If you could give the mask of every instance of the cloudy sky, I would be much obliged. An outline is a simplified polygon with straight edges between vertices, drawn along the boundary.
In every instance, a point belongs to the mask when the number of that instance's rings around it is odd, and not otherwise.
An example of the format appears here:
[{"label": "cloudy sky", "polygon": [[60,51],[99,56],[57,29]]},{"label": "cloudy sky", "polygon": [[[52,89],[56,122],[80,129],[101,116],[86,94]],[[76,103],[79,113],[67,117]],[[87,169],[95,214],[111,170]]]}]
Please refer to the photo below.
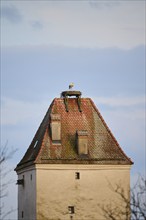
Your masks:
[{"label": "cloudy sky", "polygon": [[[13,169],[19,161],[25,152],[33,137],[50,104],[55,97],[60,97],[60,93],[68,88],[69,82],[74,82],[76,89],[81,91],[84,97],[91,97],[114,135],[122,148],[125,152],[135,163],[131,172],[132,181],[138,173],[144,173],[145,133],[145,21],[145,1],[95,1],[91,0],[87,1],[38,1],[32,0],[25,1],[1,0],[1,143],[2,147],[8,140],[8,147],[18,148],[17,152],[9,164]],[[9,196],[6,201],[8,207],[16,207],[16,200],[17,196],[15,183],[9,187]],[[16,175],[13,171],[11,175],[13,179],[17,179]],[[15,212],[10,218],[16,218]]]}]

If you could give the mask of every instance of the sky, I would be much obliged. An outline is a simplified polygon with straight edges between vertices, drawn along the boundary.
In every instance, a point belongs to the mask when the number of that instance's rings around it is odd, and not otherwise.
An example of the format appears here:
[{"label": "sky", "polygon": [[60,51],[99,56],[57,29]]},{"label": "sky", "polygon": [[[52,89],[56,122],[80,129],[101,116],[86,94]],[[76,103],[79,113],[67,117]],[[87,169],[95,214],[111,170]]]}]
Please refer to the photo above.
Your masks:
[{"label": "sky", "polygon": [[[7,166],[14,169],[26,151],[48,108],[54,98],[59,97],[61,92],[68,89],[69,83],[74,82],[75,86],[74,89],[82,91],[82,97],[91,97],[113,134],[124,151],[134,162],[131,172],[131,182],[134,181],[138,173],[144,174],[145,170],[145,100],[145,53],[146,49],[145,40],[145,26],[146,6],[145,1],[138,0],[122,1],[118,0],[114,1],[42,1],[30,0],[25,1],[1,0],[1,15],[0,19],[1,25],[1,88],[1,146],[7,145],[10,148],[18,149],[12,159],[8,162]],[[7,210],[11,208],[17,208],[17,187],[15,183],[17,179],[16,173],[12,171],[7,178],[15,180],[8,188],[9,193],[4,202]],[[12,219],[17,219],[17,212],[15,212],[8,217]]]}]

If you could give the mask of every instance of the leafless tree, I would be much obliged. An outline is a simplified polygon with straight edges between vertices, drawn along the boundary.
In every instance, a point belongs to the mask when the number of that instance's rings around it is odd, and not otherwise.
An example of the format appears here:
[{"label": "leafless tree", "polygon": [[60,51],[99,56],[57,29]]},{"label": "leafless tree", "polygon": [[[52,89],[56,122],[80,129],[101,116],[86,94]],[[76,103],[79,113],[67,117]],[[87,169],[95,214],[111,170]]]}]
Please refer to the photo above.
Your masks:
[{"label": "leafless tree", "polygon": [[12,170],[10,170],[7,168],[7,164],[6,164],[9,159],[11,159],[16,151],[16,148],[15,150],[13,149],[10,150],[8,147],[7,142],[4,146],[0,146],[0,218],[1,220],[4,219],[10,214],[15,211],[14,209],[8,210],[6,213],[4,210],[5,205],[4,202],[4,198],[8,196],[8,187],[12,182],[12,180],[7,178],[9,174]]},{"label": "leafless tree", "polygon": [[139,176],[137,181],[133,188],[131,190],[131,199],[130,203],[131,211],[131,216],[132,220],[146,220],[146,179],[144,177],[140,176]]},{"label": "leafless tree", "polygon": [[[115,193],[118,199],[119,203],[117,203],[117,199],[115,202],[114,200],[108,204],[109,203],[98,204],[98,206],[102,212],[102,216],[103,215],[105,219],[110,220],[146,220],[146,181],[140,174],[135,184],[130,190],[131,191],[127,192],[123,189],[121,185],[117,184],[116,187],[113,187],[109,182],[109,186],[113,193]],[[128,195],[129,193],[130,197]]]}]

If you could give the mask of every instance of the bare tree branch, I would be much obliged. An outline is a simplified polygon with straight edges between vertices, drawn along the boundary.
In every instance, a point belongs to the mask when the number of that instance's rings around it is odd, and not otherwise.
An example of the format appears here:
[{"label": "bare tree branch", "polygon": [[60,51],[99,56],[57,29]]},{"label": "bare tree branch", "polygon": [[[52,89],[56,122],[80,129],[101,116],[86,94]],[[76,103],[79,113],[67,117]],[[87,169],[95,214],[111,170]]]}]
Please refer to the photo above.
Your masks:
[{"label": "bare tree branch", "polygon": [[[119,199],[119,202],[115,201],[110,201],[110,203],[103,202],[102,204],[98,204],[98,206],[102,211],[102,215],[108,220],[146,220],[146,180],[141,176],[139,176],[134,186],[129,192],[125,191],[121,184],[116,184],[115,188],[108,180],[109,186],[109,187],[113,193],[117,195]],[[127,195],[130,194],[131,198],[129,199]]]},{"label": "bare tree branch", "polygon": [[5,219],[8,215],[15,211],[15,209],[11,208],[10,210],[5,213],[4,209],[5,205],[3,201],[4,198],[8,196],[8,190],[7,192],[8,187],[13,181],[8,179],[7,181],[7,178],[9,174],[12,170],[11,169],[7,169],[7,161],[12,158],[15,153],[18,150],[16,149],[11,148],[11,150],[10,150],[7,145],[8,143],[7,141],[5,145],[0,147],[0,218],[1,220]]}]

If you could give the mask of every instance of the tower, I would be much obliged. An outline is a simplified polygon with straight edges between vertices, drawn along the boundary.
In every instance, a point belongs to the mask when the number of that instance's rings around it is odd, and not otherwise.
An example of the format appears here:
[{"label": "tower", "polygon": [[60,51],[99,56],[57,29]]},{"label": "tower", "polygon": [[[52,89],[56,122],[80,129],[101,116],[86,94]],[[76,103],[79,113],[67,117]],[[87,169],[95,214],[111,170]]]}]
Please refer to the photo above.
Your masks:
[{"label": "tower", "polygon": [[93,102],[90,98],[82,98],[80,91],[70,91],[61,92],[61,98],[55,98],[52,102],[29,147],[24,156],[15,169],[18,175],[18,219],[33,220],[68,220],[72,219],[77,220],[94,220],[101,219],[101,214],[98,209],[98,203],[108,203],[114,199],[118,203],[118,198],[110,191],[109,182],[113,186],[122,182],[122,187],[127,193],[127,199],[129,199],[130,177],[130,168],[133,163],[126,155],[121,148],[113,135]]}]

